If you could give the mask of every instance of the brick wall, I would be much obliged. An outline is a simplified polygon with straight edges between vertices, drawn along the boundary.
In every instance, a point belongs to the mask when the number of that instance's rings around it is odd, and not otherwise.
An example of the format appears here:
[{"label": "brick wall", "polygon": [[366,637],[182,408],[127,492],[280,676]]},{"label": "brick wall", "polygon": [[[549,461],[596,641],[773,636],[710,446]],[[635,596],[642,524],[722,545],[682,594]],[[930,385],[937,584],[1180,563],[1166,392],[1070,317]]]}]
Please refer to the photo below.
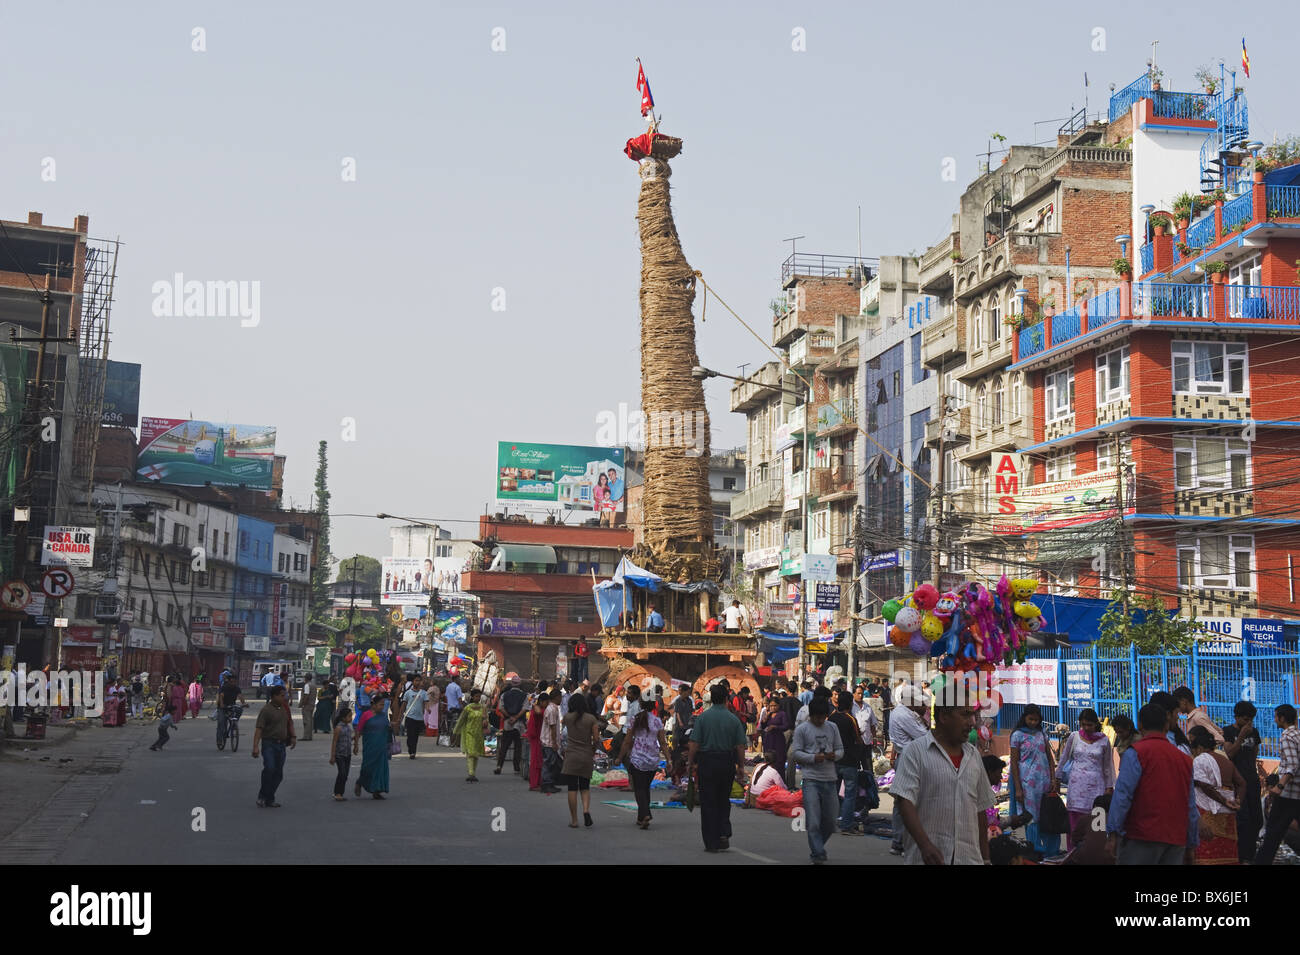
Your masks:
[{"label": "brick wall", "polygon": [[1300,257],[1300,239],[1271,239],[1262,259],[1261,281],[1264,286],[1295,286],[1297,278],[1296,262]]},{"label": "brick wall", "polygon": [[856,282],[849,278],[812,278],[798,277],[800,317],[808,324],[830,327],[834,326],[836,316],[840,314],[857,315],[860,309],[859,288]]},{"label": "brick wall", "polygon": [[[1081,266],[1111,266],[1118,255],[1119,248],[1114,241],[1115,235],[1129,233],[1131,193],[1127,190],[1120,192],[1107,192],[1085,189],[1064,185],[1061,190],[1062,221],[1071,249],[1071,264]],[[1074,171],[1072,175],[1084,175],[1090,178],[1120,178],[1115,174],[1122,171],[1127,178],[1128,166],[1080,163],[1071,165],[1071,170],[1081,166],[1083,171]]]},{"label": "brick wall", "polygon": [[[1292,528],[1259,533],[1255,534],[1256,552],[1256,577],[1258,589],[1258,601],[1267,615],[1273,615],[1283,608],[1288,608],[1293,615],[1300,610],[1300,601],[1291,599],[1292,573],[1300,573],[1300,548],[1296,544],[1296,530]],[[1295,580],[1296,593],[1300,596],[1300,580]]]},{"label": "brick wall", "polygon": [[1131,407],[1133,416],[1166,417],[1173,415],[1173,406],[1171,388],[1172,362],[1171,339],[1167,333],[1149,330],[1134,332],[1131,337],[1130,348],[1130,383]]}]

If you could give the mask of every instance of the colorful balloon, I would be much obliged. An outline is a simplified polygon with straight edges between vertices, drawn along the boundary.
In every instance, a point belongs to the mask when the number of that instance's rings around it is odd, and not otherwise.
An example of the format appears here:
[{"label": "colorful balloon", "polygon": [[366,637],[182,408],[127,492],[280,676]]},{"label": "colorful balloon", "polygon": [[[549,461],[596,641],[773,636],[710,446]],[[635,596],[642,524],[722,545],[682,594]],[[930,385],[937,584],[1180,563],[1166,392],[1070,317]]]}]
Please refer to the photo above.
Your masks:
[{"label": "colorful balloon", "polygon": [[915,633],[920,630],[922,623],[922,615],[917,609],[905,606],[899,610],[894,619],[895,625],[907,633]]},{"label": "colorful balloon", "polygon": [[896,625],[891,628],[889,635],[890,642],[895,646],[904,647],[909,645],[911,638],[911,634],[901,629]]},{"label": "colorful balloon", "polygon": [[927,614],[923,619],[921,629],[921,633],[927,641],[932,642],[939,640],[942,637],[945,630],[945,622],[933,614]]},{"label": "colorful balloon", "polygon": [[940,594],[932,584],[924,583],[914,589],[913,600],[917,608],[924,612],[931,612],[940,599]]},{"label": "colorful balloon", "polygon": [[898,612],[902,607],[902,602],[896,599],[892,599],[883,603],[882,610],[882,616],[888,622],[893,623]]},{"label": "colorful balloon", "polygon": [[1037,590],[1039,583],[1036,579],[1022,579],[1011,580],[1011,594],[1014,600],[1026,600]]},{"label": "colorful balloon", "polygon": [[1042,612],[1039,607],[1027,600],[1020,600],[1015,602],[1013,609],[1017,617],[1027,620],[1042,616]]},{"label": "colorful balloon", "polygon": [[928,655],[931,644],[919,631],[911,635],[908,645],[909,649],[919,656]]},{"label": "colorful balloon", "polygon": [[952,616],[957,607],[957,600],[956,595],[952,592],[946,592],[940,596],[932,612],[938,617],[946,619]]}]

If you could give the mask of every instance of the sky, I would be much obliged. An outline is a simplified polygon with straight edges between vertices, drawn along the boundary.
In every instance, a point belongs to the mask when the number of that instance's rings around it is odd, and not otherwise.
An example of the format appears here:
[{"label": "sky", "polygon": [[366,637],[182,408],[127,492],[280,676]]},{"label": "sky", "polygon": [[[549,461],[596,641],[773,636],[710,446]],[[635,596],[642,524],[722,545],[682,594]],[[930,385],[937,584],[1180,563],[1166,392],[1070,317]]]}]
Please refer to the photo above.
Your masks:
[{"label": "sky", "polygon": [[[943,234],[993,132],[1019,143],[1043,142],[1078,107],[1104,112],[1108,95],[1144,73],[1154,39],[1166,89],[1194,90],[1197,65],[1239,67],[1243,23],[1254,77],[1247,82],[1253,134],[1266,141],[1298,131],[1295,57],[1283,50],[1300,23],[1297,7],[1263,1],[1227,18],[1221,3],[913,4],[815,3],[253,3],[1,3],[0,218],[22,221],[34,209],[55,226],[87,213],[92,237],[122,239],[109,357],[142,364],[141,415],[276,425],[288,503],[310,505],[319,440],[328,441],[334,554],[389,552],[387,524],[360,513],[436,519],[458,536],[471,536],[492,495],[498,440],[595,445],[599,415],[639,406],[637,168],[622,152],[626,139],[643,132],[634,58],[643,58],[664,132],[684,138],[684,153],[672,163],[674,214],[688,262],[752,326],[765,335],[791,235],[801,251],[843,255],[862,254],[919,254]],[[258,283],[257,320],[156,315],[153,286],[186,280]],[[701,363],[732,374],[773,357],[741,324],[712,303],[697,335]],[[714,449],[744,445],[744,417],[727,412],[728,382],[707,382]],[[956,181],[941,178],[947,159],[956,160]]]}]

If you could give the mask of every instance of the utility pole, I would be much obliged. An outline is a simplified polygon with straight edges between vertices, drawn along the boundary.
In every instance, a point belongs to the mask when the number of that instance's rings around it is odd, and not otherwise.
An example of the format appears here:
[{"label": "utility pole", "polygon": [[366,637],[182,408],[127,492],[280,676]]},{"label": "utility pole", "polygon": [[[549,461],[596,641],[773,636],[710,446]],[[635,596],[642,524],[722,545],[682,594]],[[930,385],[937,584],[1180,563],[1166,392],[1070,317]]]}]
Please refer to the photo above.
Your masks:
[{"label": "utility pole", "polygon": [[[348,623],[348,634],[352,634],[355,607],[355,596],[356,568],[357,556],[354,555],[352,566]],[[382,608],[382,594],[381,596],[381,610]]]},{"label": "utility pole", "polygon": [[[119,567],[118,554],[120,543],[120,532],[123,489],[119,481],[115,512],[113,536],[111,545],[109,570],[103,593],[108,594],[110,589],[107,581],[112,579],[111,591],[114,597],[114,605],[120,621],[121,602],[118,596],[117,581]],[[104,658],[109,657],[111,624],[106,622],[104,626],[102,653]],[[125,658],[126,641],[119,641],[119,659]]]},{"label": "utility pole", "polygon": [[1116,465],[1116,515],[1118,524],[1119,554],[1121,582],[1121,594],[1123,613],[1123,626],[1124,640],[1128,640],[1130,621],[1130,604],[1129,585],[1127,569],[1128,555],[1127,531],[1123,523],[1124,507],[1124,478],[1121,437],[1118,431],[1114,436],[1114,450]]},{"label": "utility pole", "polygon": [[947,588],[940,586],[940,556],[943,543],[942,532],[944,517],[946,440],[947,400],[941,385],[939,396],[939,440],[936,467],[936,479],[931,488],[931,493],[936,495],[935,519],[932,534],[933,547],[931,560],[932,574],[932,582],[941,592]]}]

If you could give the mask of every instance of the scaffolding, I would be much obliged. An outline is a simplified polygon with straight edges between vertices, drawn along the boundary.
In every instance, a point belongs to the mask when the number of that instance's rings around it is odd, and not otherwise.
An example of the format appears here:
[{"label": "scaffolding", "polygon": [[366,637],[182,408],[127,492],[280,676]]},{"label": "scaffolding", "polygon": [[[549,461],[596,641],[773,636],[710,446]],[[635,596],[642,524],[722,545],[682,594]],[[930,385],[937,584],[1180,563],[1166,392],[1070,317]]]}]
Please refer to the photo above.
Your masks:
[{"label": "scaffolding", "polygon": [[108,358],[111,306],[113,299],[120,240],[88,239],[86,243],[85,269],[80,299],[81,316],[78,346],[78,383],[75,415],[74,480],[85,483],[87,500],[94,480],[95,463],[102,412]]}]

